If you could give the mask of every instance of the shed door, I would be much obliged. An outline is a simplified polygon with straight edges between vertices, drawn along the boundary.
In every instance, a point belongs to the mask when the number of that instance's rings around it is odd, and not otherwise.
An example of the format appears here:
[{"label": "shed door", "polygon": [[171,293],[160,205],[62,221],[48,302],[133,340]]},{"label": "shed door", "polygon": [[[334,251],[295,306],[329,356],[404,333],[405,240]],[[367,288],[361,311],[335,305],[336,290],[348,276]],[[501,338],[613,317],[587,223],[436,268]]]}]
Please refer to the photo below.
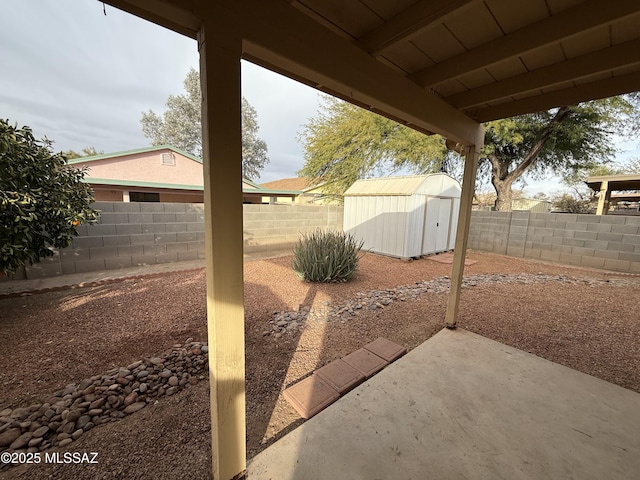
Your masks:
[{"label": "shed door", "polygon": [[423,233],[423,243],[422,254],[429,254],[448,250],[448,241],[452,204],[452,199],[446,198],[441,198],[427,197],[426,215]]}]

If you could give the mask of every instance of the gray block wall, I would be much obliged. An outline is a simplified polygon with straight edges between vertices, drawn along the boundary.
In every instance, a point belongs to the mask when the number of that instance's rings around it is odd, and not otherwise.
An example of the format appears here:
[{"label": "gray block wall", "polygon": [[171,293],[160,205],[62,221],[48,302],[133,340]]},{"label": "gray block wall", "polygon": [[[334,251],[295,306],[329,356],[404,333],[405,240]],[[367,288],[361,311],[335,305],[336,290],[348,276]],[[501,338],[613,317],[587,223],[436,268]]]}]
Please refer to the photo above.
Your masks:
[{"label": "gray block wall", "polygon": [[[91,225],[83,225],[77,228],[79,236],[74,238],[72,246],[62,250],[34,265],[25,268],[23,278],[37,278],[65,274],[101,271],[143,265],[203,259],[205,254],[204,237],[204,205],[183,203],[96,202],[93,207],[101,211],[99,223]],[[292,248],[301,233],[318,227],[342,230],[343,207],[334,205],[322,206],[290,205],[248,205],[244,205],[244,252],[248,253]]]},{"label": "gray block wall", "polygon": [[537,259],[579,266],[591,267],[630,273],[640,273],[640,216],[607,215],[603,216],[574,214],[550,213],[473,211],[472,213],[468,248],[519,257]]},{"label": "gray block wall", "polygon": [[249,252],[272,251],[292,248],[298,240],[301,233],[312,231],[317,228],[330,229],[342,231],[343,227],[343,206],[333,205],[258,205],[244,204],[243,209],[243,216],[244,222],[243,226],[244,248],[245,253]]}]

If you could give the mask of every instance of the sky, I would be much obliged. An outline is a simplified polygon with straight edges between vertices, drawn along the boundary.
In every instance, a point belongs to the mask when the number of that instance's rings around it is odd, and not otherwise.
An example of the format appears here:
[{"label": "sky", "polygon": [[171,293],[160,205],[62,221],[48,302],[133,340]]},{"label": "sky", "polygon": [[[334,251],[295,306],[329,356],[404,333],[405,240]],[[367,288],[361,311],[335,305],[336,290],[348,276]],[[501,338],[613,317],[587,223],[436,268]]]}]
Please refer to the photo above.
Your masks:
[{"label": "sky", "polygon": [[[140,119],[143,111],[164,112],[167,96],[184,93],[183,82],[190,68],[198,69],[198,53],[195,41],[106,5],[106,16],[101,2],[90,0],[0,0],[0,116],[20,126],[29,125],[37,138],[45,136],[54,141],[54,150],[78,150],[90,146],[106,153],[141,148],[151,143],[142,133]],[[258,113],[259,135],[267,143],[270,162],[261,173],[259,183],[294,176],[303,165],[303,146],[298,140],[298,135],[310,118],[317,114],[321,96],[316,90],[247,62],[242,61],[242,93]],[[530,196],[540,191],[550,194],[563,188],[558,178],[551,178],[539,182],[529,181],[524,193]],[[638,140],[618,143],[627,151],[618,158],[639,157]]]},{"label": "sky", "polygon": [[[45,136],[54,141],[54,150],[80,150],[88,145],[106,153],[141,148],[151,143],[142,133],[140,119],[143,111],[164,112],[167,96],[184,93],[183,82],[190,68],[198,69],[199,60],[196,41],[106,5],[106,17],[101,2],[89,0],[0,0],[0,116],[20,126],[29,125],[37,138]],[[316,90],[247,62],[242,61],[242,93],[258,112],[259,136],[267,142],[270,162],[262,173],[259,182],[294,176],[303,165],[303,145],[296,139],[303,126],[318,110],[320,95]]]}]

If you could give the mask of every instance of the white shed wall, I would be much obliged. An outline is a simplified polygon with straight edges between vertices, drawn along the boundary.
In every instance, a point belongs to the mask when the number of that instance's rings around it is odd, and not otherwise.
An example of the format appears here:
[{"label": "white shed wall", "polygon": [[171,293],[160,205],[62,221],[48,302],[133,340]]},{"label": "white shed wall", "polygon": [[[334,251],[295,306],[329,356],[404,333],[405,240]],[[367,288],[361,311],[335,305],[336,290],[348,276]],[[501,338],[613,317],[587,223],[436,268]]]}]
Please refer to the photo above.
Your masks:
[{"label": "white shed wall", "polygon": [[455,242],[455,233],[460,203],[460,185],[455,179],[443,174],[434,174],[429,176],[364,180],[358,181],[345,193],[344,230],[359,240],[364,240],[363,248],[378,253],[403,258],[409,258],[453,249]]},{"label": "white shed wall", "polygon": [[413,257],[417,257],[421,255],[422,247],[422,236],[426,205],[425,202],[425,195],[420,194],[416,194],[407,198],[410,205],[410,214],[409,212],[410,221],[406,231],[406,246],[404,258]]},{"label": "white shed wall", "polygon": [[345,197],[344,231],[353,235],[356,239],[365,241],[363,248],[375,252],[389,255],[405,257],[406,253],[407,226],[409,222],[408,201],[411,197],[401,196],[368,196],[364,197]]}]

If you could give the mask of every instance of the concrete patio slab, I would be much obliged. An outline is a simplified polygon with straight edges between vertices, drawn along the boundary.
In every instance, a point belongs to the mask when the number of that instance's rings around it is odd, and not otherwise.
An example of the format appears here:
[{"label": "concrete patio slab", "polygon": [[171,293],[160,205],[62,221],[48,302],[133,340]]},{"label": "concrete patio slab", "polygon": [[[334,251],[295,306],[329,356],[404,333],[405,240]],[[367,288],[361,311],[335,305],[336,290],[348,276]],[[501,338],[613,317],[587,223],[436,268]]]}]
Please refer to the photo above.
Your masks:
[{"label": "concrete patio slab", "polygon": [[362,384],[251,460],[248,466],[249,480],[276,479],[332,480],[337,478],[360,479],[523,479],[638,480],[640,472],[640,394],[462,330],[443,330]]}]

